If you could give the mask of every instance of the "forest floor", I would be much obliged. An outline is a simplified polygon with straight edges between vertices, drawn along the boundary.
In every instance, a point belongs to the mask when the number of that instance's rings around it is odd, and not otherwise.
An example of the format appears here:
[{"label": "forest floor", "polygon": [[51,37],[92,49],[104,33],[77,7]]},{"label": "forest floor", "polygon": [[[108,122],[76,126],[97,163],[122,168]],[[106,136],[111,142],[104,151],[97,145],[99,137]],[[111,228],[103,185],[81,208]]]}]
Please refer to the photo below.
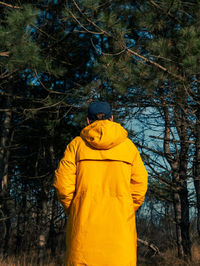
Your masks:
[{"label": "forest floor", "polygon": [[[177,253],[176,249],[172,249],[168,250],[161,254],[157,254],[152,256],[147,252],[142,254],[138,254],[138,262],[137,266],[193,266],[199,266],[200,264],[200,246],[196,244],[192,246],[192,260],[190,261],[185,261],[178,258],[177,257]],[[39,262],[36,254],[32,254],[26,255],[27,254],[22,254],[18,256],[9,256],[6,258],[0,257],[0,265],[3,266],[59,266],[64,266],[64,261],[65,255],[63,251],[59,254],[52,258],[50,255],[45,258],[45,260]]]}]

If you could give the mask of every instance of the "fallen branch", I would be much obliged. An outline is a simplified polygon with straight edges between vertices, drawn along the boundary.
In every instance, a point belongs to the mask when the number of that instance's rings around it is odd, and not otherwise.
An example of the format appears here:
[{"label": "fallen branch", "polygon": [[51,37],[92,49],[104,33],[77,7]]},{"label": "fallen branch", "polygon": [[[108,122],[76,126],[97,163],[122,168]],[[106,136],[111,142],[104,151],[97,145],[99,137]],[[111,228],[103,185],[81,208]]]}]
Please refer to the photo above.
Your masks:
[{"label": "fallen branch", "polygon": [[158,248],[159,247],[157,247],[153,244],[147,241],[137,238],[137,241],[141,243],[154,251],[154,255],[159,254],[160,256],[160,252]]}]

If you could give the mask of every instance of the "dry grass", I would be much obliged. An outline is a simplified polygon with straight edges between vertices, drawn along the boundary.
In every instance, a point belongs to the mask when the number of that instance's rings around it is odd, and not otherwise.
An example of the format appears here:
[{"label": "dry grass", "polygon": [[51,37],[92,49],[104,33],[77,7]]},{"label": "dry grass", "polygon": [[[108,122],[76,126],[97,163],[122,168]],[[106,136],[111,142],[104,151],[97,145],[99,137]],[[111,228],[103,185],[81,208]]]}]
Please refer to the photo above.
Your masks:
[{"label": "dry grass", "polygon": [[23,254],[19,256],[10,256],[6,258],[2,259],[4,258],[0,257],[0,265],[3,266],[42,266],[46,265],[51,266],[64,266],[64,253],[59,256],[57,256],[54,258],[48,255],[46,257],[43,261],[38,261],[38,258],[36,254]]},{"label": "dry grass", "polygon": [[[196,266],[200,265],[200,246],[197,242],[192,245],[192,261],[185,261],[178,258],[177,257],[177,253],[176,249],[171,249],[167,250],[160,255],[151,256],[147,251],[143,257],[140,253],[138,260],[138,266],[172,266]],[[20,256],[16,257],[12,257],[12,256],[5,258],[0,257],[0,265],[3,266],[46,266],[44,265],[53,266],[64,266],[64,253],[60,254],[53,258],[49,255],[46,256],[45,261],[42,261],[38,262],[37,254],[21,254]]]},{"label": "dry grass", "polygon": [[196,262],[199,266],[200,264],[200,244],[199,244],[196,243],[192,245],[192,249],[191,249],[193,261]]},{"label": "dry grass", "polygon": [[187,261],[182,259],[179,259],[177,256],[177,252],[176,248],[172,249],[169,249],[159,255],[151,256],[150,257],[146,256],[144,257],[140,256],[138,259],[138,266],[173,266],[199,266],[200,264],[200,244],[196,243],[193,243],[191,250],[192,259],[191,261]]}]

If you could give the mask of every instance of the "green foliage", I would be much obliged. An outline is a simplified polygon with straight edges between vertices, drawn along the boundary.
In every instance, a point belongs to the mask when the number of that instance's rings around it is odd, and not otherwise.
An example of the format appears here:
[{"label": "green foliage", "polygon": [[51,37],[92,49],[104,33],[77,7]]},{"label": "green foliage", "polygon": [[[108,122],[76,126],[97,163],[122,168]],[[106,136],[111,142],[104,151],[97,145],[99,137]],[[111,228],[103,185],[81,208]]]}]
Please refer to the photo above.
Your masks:
[{"label": "green foliage", "polygon": [[47,56],[43,57],[41,56],[42,52],[40,45],[35,39],[35,37],[37,30],[36,24],[37,22],[37,18],[42,12],[38,9],[34,8],[30,5],[25,5],[20,9],[7,9],[5,12],[5,17],[0,28],[0,50],[8,53],[8,57],[0,57],[0,65],[7,71],[11,73],[19,70],[23,71],[26,69],[37,69],[37,71],[45,71],[49,73],[53,73],[59,75],[63,75],[63,70],[56,68],[52,66],[52,60]]},{"label": "green foliage", "polygon": [[1,50],[8,52],[9,55],[8,58],[4,58],[2,64],[8,71],[16,71],[16,69],[23,69],[27,67],[31,67],[36,68],[43,65],[43,61],[40,56],[40,50],[36,43],[32,39],[32,35],[33,27],[35,23],[36,17],[39,13],[39,11],[33,8],[29,5],[25,5],[22,10],[18,10],[10,9],[7,10],[5,15],[4,25],[0,27],[0,38]]},{"label": "green foliage", "polygon": [[179,34],[180,34],[179,40],[177,44],[177,47],[179,51],[180,55],[182,59],[182,65],[185,70],[186,73],[190,75],[193,73],[197,73],[198,72],[199,62],[198,62],[200,55],[200,36],[198,28],[194,26],[192,26],[185,28],[181,29]]},{"label": "green foliage", "polygon": [[83,5],[84,7],[92,9],[93,11],[98,10],[99,6],[101,5],[103,1],[101,0],[96,0],[98,1],[92,0],[86,0],[82,1],[83,3]]},{"label": "green foliage", "polygon": [[39,15],[40,11],[29,4],[30,5],[26,5],[22,6],[22,9],[6,9],[5,13],[6,19],[6,23],[9,30],[12,31],[14,38],[14,34],[17,30],[17,33],[20,33],[21,30],[21,34],[20,34],[16,36],[21,37],[22,33],[24,32],[26,24],[27,25],[35,25],[36,20],[36,16]]}]

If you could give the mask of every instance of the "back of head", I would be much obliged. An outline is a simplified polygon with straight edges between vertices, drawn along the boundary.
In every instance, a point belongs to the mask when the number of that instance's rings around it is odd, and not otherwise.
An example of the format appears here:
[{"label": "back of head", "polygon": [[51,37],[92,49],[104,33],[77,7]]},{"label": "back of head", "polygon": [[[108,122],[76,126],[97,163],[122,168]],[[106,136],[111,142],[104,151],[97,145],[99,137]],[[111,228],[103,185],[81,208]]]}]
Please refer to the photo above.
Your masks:
[{"label": "back of head", "polygon": [[91,102],[88,108],[88,117],[91,122],[93,122],[97,120],[101,120],[110,119],[111,117],[111,108],[109,104],[110,103],[98,101]]}]

